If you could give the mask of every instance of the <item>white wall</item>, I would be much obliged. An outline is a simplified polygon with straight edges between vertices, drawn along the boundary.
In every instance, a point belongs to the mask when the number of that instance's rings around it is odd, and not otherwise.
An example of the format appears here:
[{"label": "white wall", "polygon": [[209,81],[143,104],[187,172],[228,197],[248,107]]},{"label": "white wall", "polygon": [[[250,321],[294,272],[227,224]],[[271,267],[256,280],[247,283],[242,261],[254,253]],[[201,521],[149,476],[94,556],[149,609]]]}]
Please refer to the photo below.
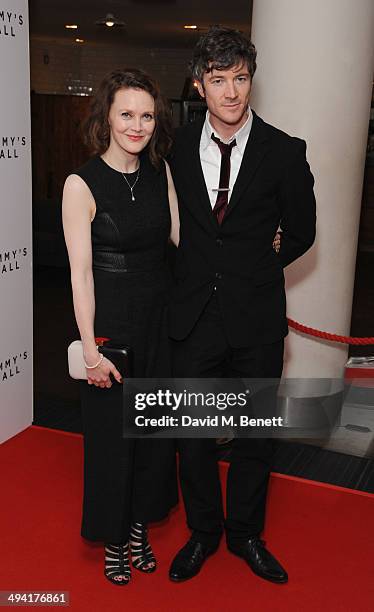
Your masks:
[{"label": "white wall", "polygon": [[[258,51],[258,71],[255,75],[252,102],[254,107],[264,119],[291,134],[305,139],[307,143],[307,156],[314,174],[317,203],[317,238],[312,250],[286,269],[288,316],[308,326],[338,334],[349,335],[358,231],[372,87],[374,39],[374,5],[372,0],[313,0],[255,0],[252,19],[252,36]],[[305,336],[291,331],[287,340],[285,376],[291,377],[342,377],[349,347]]]},{"label": "white wall", "polygon": [[0,315],[0,443],[28,426],[32,420],[32,291],[31,252],[31,172],[29,76],[28,21],[27,0],[5,0],[0,7],[0,63],[1,85],[0,108]]}]

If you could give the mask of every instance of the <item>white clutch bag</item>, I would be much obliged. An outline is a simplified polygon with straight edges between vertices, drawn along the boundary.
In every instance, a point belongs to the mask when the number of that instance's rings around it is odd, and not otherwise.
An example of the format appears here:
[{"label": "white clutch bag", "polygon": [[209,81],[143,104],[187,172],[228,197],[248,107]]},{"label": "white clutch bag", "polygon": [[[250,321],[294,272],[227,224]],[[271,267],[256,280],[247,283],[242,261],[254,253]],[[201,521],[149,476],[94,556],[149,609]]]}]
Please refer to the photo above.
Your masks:
[{"label": "white clutch bag", "polygon": [[71,343],[68,348],[68,364],[69,374],[73,379],[82,380],[87,379],[87,374],[86,369],[84,363],[83,348],[81,340],[76,340]]},{"label": "white clutch bag", "polygon": [[[113,363],[123,377],[127,377],[131,376],[131,349],[128,347],[121,347],[103,344],[98,346],[98,351]],[[81,340],[76,340],[71,343],[68,348],[68,364],[69,374],[73,379],[80,380],[87,380],[87,371],[84,362],[83,348]]]}]

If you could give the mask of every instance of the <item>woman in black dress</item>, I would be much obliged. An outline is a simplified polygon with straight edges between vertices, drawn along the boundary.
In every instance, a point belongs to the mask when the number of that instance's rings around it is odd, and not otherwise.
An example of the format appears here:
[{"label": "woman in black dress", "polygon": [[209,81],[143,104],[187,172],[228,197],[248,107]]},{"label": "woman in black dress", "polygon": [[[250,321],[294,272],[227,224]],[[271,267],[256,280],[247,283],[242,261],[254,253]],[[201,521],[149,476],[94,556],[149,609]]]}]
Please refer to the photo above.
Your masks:
[{"label": "woman in black dress", "polygon": [[138,377],[170,377],[166,313],[168,278],[166,255],[169,236],[177,244],[179,227],[176,195],[168,166],[164,159],[171,143],[168,109],[154,80],[139,69],[113,71],[103,80],[94,101],[86,132],[87,140],[96,155],[66,180],[63,198],[63,224],[70,262],[75,314],[83,345],[88,381],[82,383],[82,404],[84,428],[84,487],[82,536],[90,540],[105,542],[105,575],[114,584],[126,585],[130,579],[129,553],[134,567],[145,572],[155,571],[156,562],[147,538],[146,523],[163,519],[177,500],[174,441],[165,439],[127,439],[122,437],[122,394],[121,375],[112,363],[98,353],[95,337],[106,337],[133,348],[133,376]]}]

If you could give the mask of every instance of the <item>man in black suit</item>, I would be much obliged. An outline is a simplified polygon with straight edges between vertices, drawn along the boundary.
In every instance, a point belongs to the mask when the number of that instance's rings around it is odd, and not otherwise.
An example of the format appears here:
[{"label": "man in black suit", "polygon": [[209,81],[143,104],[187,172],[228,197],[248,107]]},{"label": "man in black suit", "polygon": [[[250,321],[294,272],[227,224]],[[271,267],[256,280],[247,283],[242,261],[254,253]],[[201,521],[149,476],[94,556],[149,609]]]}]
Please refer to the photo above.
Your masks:
[{"label": "man in black suit", "polygon": [[[178,377],[229,377],[280,378],[282,373],[284,340],[288,330],[287,326],[283,268],[305,253],[313,244],[315,236],[315,200],[313,192],[314,181],[305,156],[305,141],[290,136],[266,123],[249,108],[249,98],[252,80],[256,65],[256,51],[253,44],[237,31],[215,26],[199,40],[194,52],[192,71],[200,94],[206,101],[208,109],[204,123],[186,125],[177,131],[171,166],[179,202],[180,218],[180,239],[175,268],[176,282],[170,306],[170,332],[173,354],[173,376]],[[224,525],[229,550],[244,559],[258,576],[279,583],[288,581],[287,573],[266,547],[260,536],[264,526],[266,497],[272,457],[272,444],[270,439],[237,439],[233,442],[227,487],[227,514],[224,522],[214,439],[179,439],[180,477],[188,524],[192,531],[191,538],[175,557],[170,569],[170,578],[175,581],[186,580],[199,572],[206,558],[217,549]],[[276,254],[272,246],[274,236],[280,224],[283,231],[280,253]]]}]

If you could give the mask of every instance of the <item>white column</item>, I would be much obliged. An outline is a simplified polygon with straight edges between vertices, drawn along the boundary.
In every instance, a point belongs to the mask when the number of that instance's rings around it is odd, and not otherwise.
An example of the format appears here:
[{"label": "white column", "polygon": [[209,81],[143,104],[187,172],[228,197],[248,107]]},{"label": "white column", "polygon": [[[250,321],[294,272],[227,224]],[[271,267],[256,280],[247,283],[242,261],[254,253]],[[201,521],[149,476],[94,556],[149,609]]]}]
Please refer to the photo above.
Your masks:
[{"label": "white column", "polygon": [[[258,67],[254,79],[251,105],[264,120],[291,134],[305,139],[307,143],[307,156],[314,175],[318,218],[316,243],[312,250],[286,269],[288,316],[309,326],[343,335],[349,335],[362,187],[369,118],[373,71],[374,31],[374,0],[254,0],[251,36],[258,52]],[[291,330],[286,345],[285,376],[290,377],[342,377],[348,347],[328,343],[297,334]]]},{"label": "white column", "polygon": [[31,261],[31,158],[30,135],[30,98],[28,10],[27,0],[5,0],[0,7],[0,63],[1,85],[0,110],[0,284],[0,443],[27,427],[32,422],[32,284]]}]

